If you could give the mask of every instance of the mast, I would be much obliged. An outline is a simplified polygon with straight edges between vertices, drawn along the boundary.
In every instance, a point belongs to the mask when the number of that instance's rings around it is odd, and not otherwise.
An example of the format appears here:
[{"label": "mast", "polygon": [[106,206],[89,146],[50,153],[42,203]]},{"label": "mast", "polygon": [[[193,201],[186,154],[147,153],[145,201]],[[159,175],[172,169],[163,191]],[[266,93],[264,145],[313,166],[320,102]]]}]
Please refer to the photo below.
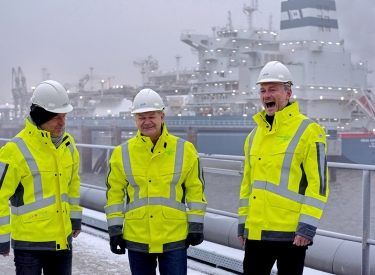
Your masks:
[{"label": "mast", "polygon": [[258,10],[258,0],[252,0],[252,2],[250,6],[246,6],[244,3],[243,11],[247,16],[248,25],[248,29],[251,30],[253,29],[253,13]]}]

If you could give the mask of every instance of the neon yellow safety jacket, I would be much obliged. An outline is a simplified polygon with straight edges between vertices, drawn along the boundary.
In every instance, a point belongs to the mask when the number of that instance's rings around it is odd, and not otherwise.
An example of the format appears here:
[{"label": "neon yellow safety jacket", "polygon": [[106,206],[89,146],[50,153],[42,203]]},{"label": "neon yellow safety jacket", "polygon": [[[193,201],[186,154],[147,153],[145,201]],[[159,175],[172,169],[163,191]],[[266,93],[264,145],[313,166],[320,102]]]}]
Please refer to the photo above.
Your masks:
[{"label": "neon yellow safety jacket", "polygon": [[275,114],[272,127],[266,120],[266,114],[264,110],[260,112],[253,117],[258,126],[253,129],[246,139],[244,147],[245,154],[244,175],[240,190],[240,198],[238,230],[238,235],[253,240],[284,241],[293,241],[296,234],[312,240],[314,236],[326,202],[328,197],[328,170],[326,156],[326,136],[322,127],[299,112],[298,103],[294,102]]},{"label": "neon yellow safety jacket", "polygon": [[[115,148],[109,162],[107,181],[107,202],[105,209],[110,236],[122,235],[125,240],[127,249],[147,253],[160,253],[185,248],[185,242],[188,232],[192,233],[203,232],[204,216],[207,204],[204,194],[204,183],[203,172],[197,152],[192,144],[168,133],[166,126],[163,124],[162,133],[155,146],[149,137],[144,136],[138,131],[137,135]],[[186,212],[185,199],[190,210]],[[124,210],[124,200],[126,205]]]},{"label": "neon yellow safety jacket", "polygon": [[52,142],[49,132],[40,130],[27,119],[25,128],[0,150],[0,254],[7,254],[10,249],[10,236],[12,249],[35,250],[55,250],[71,249],[72,231],[81,229],[82,209],[79,205],[80,199],[80,180],[78,173],[80,158],[73,139],[69,134],[65,133],[61,144],[57,149]]}]

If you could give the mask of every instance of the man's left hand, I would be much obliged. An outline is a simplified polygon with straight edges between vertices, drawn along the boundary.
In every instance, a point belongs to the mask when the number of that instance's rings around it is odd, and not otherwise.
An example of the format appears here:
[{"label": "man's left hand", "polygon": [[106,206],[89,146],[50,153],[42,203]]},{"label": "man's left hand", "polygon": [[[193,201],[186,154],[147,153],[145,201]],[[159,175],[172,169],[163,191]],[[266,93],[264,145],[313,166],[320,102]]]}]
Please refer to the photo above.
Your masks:
[{"label": "man's left hand", "polygon": [[204,239],[204,237],[203,233],[189,233],[186,240],[185,245],[187,249],[189,246],[190,245],[195,246],[202,243]]},{"label": "man's left hand", "polygon": [[294,239],[294,240],[293,244],[297,246],[308,246],[306,245],[310,244],[310,240],[306,238],[299,235],[296,235]]},{"label": "man's left hand", "polygon": [[81,230],[73,230],[72,233],[73,238],[75,238],[80,234]]}]

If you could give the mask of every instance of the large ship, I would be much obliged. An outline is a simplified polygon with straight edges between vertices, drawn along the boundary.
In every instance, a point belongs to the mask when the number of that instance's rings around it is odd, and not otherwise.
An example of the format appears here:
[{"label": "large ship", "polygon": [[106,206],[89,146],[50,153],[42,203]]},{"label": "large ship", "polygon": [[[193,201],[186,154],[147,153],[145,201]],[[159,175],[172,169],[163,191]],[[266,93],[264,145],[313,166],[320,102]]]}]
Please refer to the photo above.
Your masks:
[{"label": "large ship", "polygon": [[[275,60],[286,64],[292,74],[294,82],[292,100],[298,101],[301,112],[325,127],[331,145],[333,160],[347,162],[375,164],[375,98],[367,79],[368,74],[372,72],[366,61],[354,61],[351,54],[345,47],[344,39],[340,38],[336,4],[334,0],[302,1],[291,0],[281,2],[280,30],[273,28],[271,15],[266,29],[253,26],[253,14],[258,11],[258,1],[252,0],[250,5],[243,5],[243,12],[247,15],[248,26],[244,28],[237,28],[233,26],[230,12],[228,12],[228,21],[226,25],[212,28],[212,34],[196,34],[189,32],[182,33],[180,40],[192,48],[198,55],[197,65],[185,80],[191,85],[188,93],[167,97],[169,102],[184,102],[178,106],[171,104],[169,111],[171,115],[224,116],[250,117],[262,109],[258,89],[255,84],[261,69],[267,62]],[[163,82],[165,75],[150,69],[145,87],[150,84]],[[185,98],[179,101],[172,98]],[[337,145],[333,140],[341,141]],[[164,92],[154,86],[160,93]],[[178,76],[178,67],[175,75]]]},{"label": "large ship", "polygon": [[[180,69],[180,56],[176,56],[176,68],[168,71],[159,70],[157,61],[151,55],[144,59],[134,61],[135,66],[140,67],[143,83],[142,87],[135,88],[127,86],[103,88],[97,92],[83,90],[85,82],[80,81],[80,89],[70,96],[77,117],[130,116],[130,104],[137,90],[147,87],[159,92],[165,100],[167,107],[167,117],[180,120],[187,116],[194,116],[195,120],[200,118],[214,120],[225,119],[250,121],[253,114],[263,109],[255,83],[262,67],[269,61],[276,60],[286,64],[292,74],[294,82],[292,100],[298,101],[302,113],[321,124],[326,130],[329,141],[330,154],[335,161],[370,164],[375,164],[375,97],[366,78],[371,71],[366,61],[355,61],[340,35],[337,14],[336,2],[332,0],[300,1],[294,0],[281,2],[280,29],[273,28],[272,15],[268,20],[267,28],[253,26],[253,14],[258,11],[258,1],[252,0],[250,5],[244,5],[242,9],[247,17],[248,26],[240,28],[234,27],[230,11],[226,26],[212,27],[212,34],[196,34],[186,30],[180,36],[181,41],[191,47],[197,58],[197,66],[190,69]],[[204,149],[209,153],[213,153],[208,144]],[[88,76],[82,80],[87,81],[92,77]]]}]

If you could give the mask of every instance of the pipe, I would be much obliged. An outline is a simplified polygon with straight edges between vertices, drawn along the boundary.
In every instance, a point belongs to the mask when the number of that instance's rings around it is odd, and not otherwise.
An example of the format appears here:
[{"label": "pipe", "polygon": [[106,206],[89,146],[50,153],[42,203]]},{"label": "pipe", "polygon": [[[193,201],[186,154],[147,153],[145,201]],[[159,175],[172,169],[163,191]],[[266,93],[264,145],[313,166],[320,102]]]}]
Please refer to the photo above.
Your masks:
[{"label": "pipe", "polygon": [[[351,240],[346,240],[328,236],[316,235],[314,239],[314,245],[308,247],[305,262],[305,266],[318,270],[338,275],[346,275],[361,274],[362,243]],[[204,230],[205,240],[222,245],[242,250],[244,249],[237,239],[237,230],[238,220],[235,214],[211,209],[207,209],[204,221]],[[81,184],[81,206],[93,210],[100,212],[104,212],[104,206],[106,202],[105,188],[90,186],[86,184]],[[375,274],[375,249],[371,245],[370,250],[371,257],[370,262],[370,274]]]}]

